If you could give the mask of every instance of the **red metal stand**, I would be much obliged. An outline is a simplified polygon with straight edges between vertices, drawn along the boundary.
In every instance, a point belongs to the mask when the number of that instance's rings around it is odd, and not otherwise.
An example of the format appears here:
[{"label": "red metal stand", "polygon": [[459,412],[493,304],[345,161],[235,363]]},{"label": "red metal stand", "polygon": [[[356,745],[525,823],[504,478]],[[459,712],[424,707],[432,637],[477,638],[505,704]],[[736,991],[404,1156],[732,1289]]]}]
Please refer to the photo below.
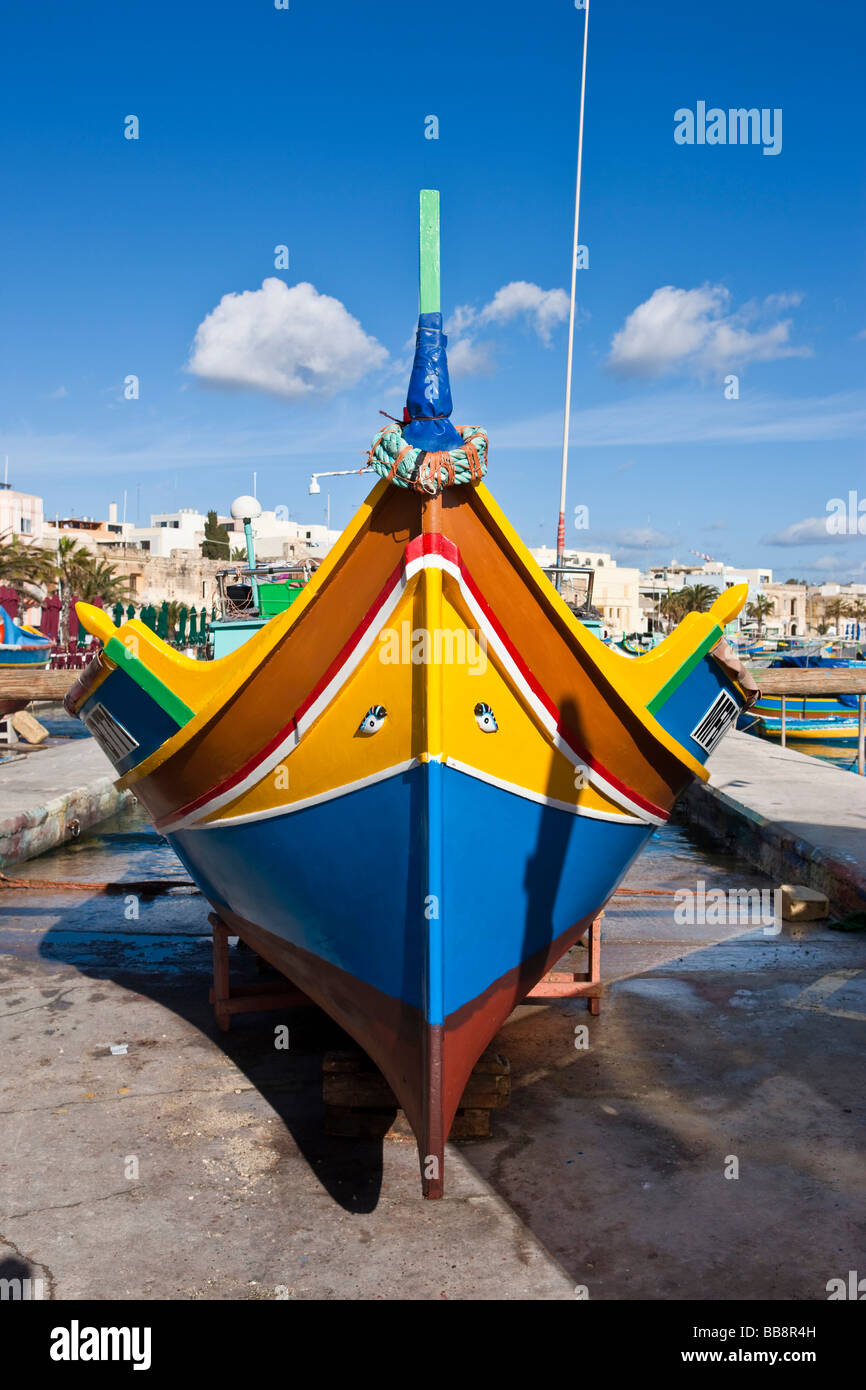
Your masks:
[{"label": "red metal stand", "polygon": [[593,921],[588,934],[588,971],[581,972],[550,971],[527,995],[525,1000],[532,1000],[580,997],[586,997],[590,1013],[597,1016],[600,1011],[602,988],[600,968],[602,913]]}]

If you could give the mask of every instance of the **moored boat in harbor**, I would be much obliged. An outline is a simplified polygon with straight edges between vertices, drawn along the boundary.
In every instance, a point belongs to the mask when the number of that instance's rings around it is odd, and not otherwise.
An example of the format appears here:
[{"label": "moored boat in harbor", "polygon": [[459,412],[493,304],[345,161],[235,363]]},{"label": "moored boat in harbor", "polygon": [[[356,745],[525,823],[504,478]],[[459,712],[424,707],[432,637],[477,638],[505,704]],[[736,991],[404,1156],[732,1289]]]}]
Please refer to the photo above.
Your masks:
[{"label": "moored boat in harbor", "polygon": [[[53,641],[34,627],[18,622],[0,605],[0,669],[17,673],[46,669],[50,660]],[[17,698],[0,698],[0,716],[13,713],[26,706],[28,700]]]}]

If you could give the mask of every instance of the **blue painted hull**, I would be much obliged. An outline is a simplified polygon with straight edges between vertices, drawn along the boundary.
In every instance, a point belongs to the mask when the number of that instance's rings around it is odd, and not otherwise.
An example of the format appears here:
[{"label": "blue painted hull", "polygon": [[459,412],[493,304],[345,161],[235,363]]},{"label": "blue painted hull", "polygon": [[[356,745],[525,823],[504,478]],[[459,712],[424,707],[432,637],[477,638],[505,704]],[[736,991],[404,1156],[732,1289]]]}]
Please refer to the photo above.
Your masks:
[{"label": "blue painted hull", "polygon": [[480,996],[497,981],[562,938],[574,924],[592,919],[653,831],[651,826],[597,820],[544,806],[436,762],[422,764],[389,779],[299,811],[241,825],[179,831],[168,838],[206,895],[215,903],[376,990],[419,1011],[428,1023],[436,1026]]},{"label": "blue painted hull", "polygon": [[51,647],[50,642],[33,648],[27,648],[20,646],[0,646],[0,668],[15,669],[43,669],[50,659]]}]

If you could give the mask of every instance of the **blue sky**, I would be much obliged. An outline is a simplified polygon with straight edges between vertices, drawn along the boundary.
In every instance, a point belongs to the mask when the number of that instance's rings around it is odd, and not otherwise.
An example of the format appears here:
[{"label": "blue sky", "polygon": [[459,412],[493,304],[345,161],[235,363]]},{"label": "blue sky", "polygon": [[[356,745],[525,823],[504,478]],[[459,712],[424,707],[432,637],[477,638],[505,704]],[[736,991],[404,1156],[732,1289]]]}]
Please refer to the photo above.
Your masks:
[{"label": "blue sky", "polygon": [[[455,421],[483,425],[491,437],[489,485],[531,545],[555,539],[566,340],[562,294],[569,282],[582,13],[570,1],[442,0],[435,10],[390,1],[292,0],[286,12],[263,0],[187,6],[152,1],[120,5],[95,2],[82,9],[21,7],[4,19],[2,285],[0,440],[14,485],[41,493],[50,512],[104,515],[126,488],[128,519],[182,506],[226,508],[256,472],[262,504],[321,521],[324,498],[306,495],[310,471],[358,466],[384,409],[400,414],[417,305],[417,193],[422,186],[442,190],[444,312],[453,324]],[[866,342],[863,257],[862,8],[760,0],[747,9],[594,0],[591,14],[581,236],[591,263],[579,274],[569,506],[588,505],[591,528],[569,538],[637,565],[699,550],[738,565],[771,564],[777,575],[866,579],[866,537],[827,536],[822,522],[831,497],[865,496]],[[675,144],[674,111],[696,105],[782,109],[782,149]],[[332,484],[332,524],[344,525],[366,490],[363,478]],[[212,380],[187,370],[200,326],[199,361]],[[274,269],[274,246],[289,246],[289,270]],[[139,116],[140,139],[124,139],[124,117]],[[140,377],[140,399],[123,399],[128,374]],[[739,376],[739,399],[725,399],[724,377]],[[425,139],[425,116],[438,116],[439,140]]]}]

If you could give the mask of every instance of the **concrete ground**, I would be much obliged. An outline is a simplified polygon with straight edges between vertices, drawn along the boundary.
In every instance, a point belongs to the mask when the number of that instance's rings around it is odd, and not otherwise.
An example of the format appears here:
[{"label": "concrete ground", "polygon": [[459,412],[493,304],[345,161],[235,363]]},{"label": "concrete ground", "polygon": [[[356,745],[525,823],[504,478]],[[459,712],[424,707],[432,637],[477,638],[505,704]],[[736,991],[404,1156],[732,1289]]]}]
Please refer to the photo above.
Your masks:
[{"label": "concrete ground", "polygon": [[113,815],[131,797],[116,789],[114,768],[91,736],[65,739],[30,748],[22,744],[0,749],[0,871],[45,853],[73,840]]},{"label": "concrete ground", "polygon": [[[184,889],[149,901],[34,889],[0,896],[0,1113],[0,1277],[30,1273],[56,1298],[535,1299],[826,1299],[826,1281],[864,1267],[863,1030],[866,1019],[866,937],[821,926],[677,925],[671,897],[618,896],[604,921],[603,975],[611,984],[597,1019],[579,1001],[525,1004],[513,1014],[494,1044],[511,1059],[511,1106],[495,1115],[493,1140],[449,1146],[444,1201],[421,1201],[414,1143],[331,1140],[322,1134],[321,1055],[341,1037],[323,1017],[306,1010],[241,1017],[226,1036],[216,1032],[207,1000],[210,963],[204,902]],[[126,877],[183,875],[172,854],[131,817],[107,836],[21,867],[30,879]],[[632,888],[760,886],[768,881],[696,849],[683,831],[669,827],[628,875]],[[274,1028],[289,1024],[290,1050],[274,1050]],[[234,952],[240,974],[253,972],[248,954]]]},{"label": "concrete ground", "polygon": [[826,894],[838,915],[866,910],[866,777],[805,754],[735,730],[725,737],[709,762],[710,784],[693,783],[679,804],[676,814],[690,818],[716,840],[757,868],[785,881],[808,885]]}]

